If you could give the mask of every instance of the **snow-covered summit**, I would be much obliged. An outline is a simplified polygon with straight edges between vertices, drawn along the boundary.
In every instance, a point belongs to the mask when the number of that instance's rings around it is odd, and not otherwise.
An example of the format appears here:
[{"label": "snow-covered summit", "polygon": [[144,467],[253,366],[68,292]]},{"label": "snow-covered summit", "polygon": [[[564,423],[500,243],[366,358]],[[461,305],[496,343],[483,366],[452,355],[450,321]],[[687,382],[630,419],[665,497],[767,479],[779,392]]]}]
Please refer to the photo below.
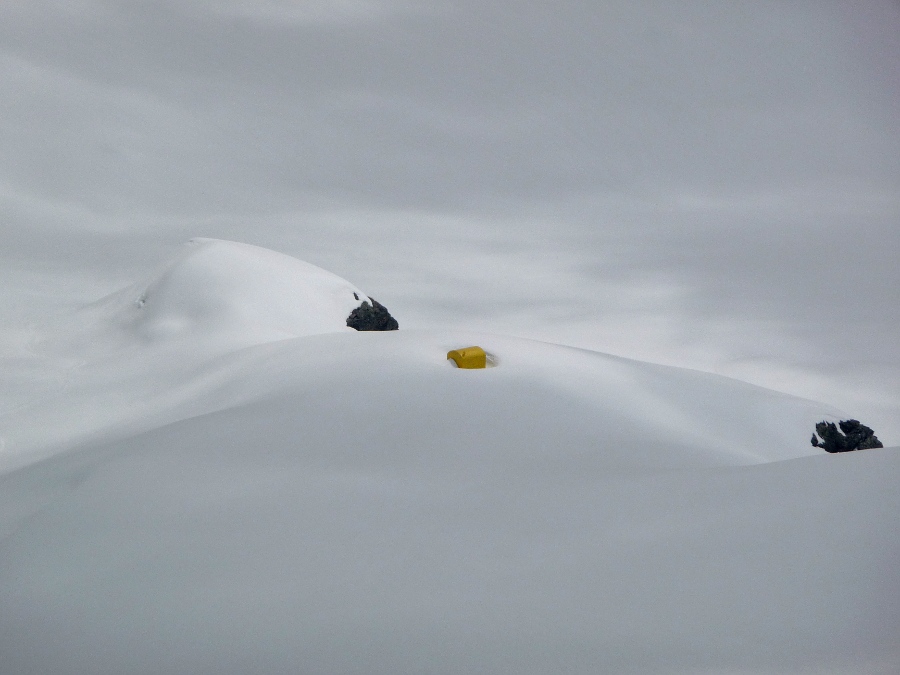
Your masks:
[{"label": "snow-covered summit", "polygon": [[142,429],[208,410],[206,394],[230,378],[229,365],[242,350],[270,343],[326,333],[356,333],[346,322],[353,310],[371,299],[352,283],[314,265],[268,249],[232,241],[198,238],[188,241],[148,277],[99,300],[33,326],[20,360],[24,375],[8,374],[8,381],[23,382],[18,391],[7,391],[1,406],[0,467],[12,456],[73,442],[99,430],[115,428],[126,430]]},{"label": "snow-covered summit", "polygon": [[[383,452],[421,452],[445,462],[468,447],[492,463],[501,447],[515,447],[515,456],[547,461],[543,448],[554,447],[553,456],[591,465],[663,468],[751,464],[817,454],[806,439],[815,422],[840,414],[831,408],[725,378],[522,339],[461,331],[407,331],[379,336],[358,332],[346,326],[348,314],[368,297],[348,281],[308,263],[252,245],[195,238],[150,277],[72,313],[68,325],[51,327],[38,339],[52,374],[3,422],[4,454],[0,467],[27,464],[33,451],[57,453],[79,441],[127,436],[195,416],[298,394],[352,409],[354,418],[370,430],[390,419],[400,435],[386,439]],[[500,367],[476,375],[451,372],[446,356],[449,350],[478,343],[499,358]],[[345,419],[325,406],[303,428],[341,429]]]},{"label": "snow-covered summit", "polygon": [[81,312],[81,321],[93,330],[146,343],[189,341],[196,348],[234,348],[300,336],[351,330],[345,323],[351,311],[369,298],[350,282],[314,265],[274,251],[247,244],[215,239],[197,238],[189,241],[149,279],[130,286],[87,307]]}]

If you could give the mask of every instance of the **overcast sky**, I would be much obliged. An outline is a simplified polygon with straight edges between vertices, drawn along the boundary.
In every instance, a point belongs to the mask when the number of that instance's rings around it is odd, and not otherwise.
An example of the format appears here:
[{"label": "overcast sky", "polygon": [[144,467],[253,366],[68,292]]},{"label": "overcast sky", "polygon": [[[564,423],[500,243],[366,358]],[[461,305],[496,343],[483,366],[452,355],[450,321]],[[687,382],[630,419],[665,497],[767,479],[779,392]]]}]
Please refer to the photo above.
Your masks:
[{"label": "overcast sky", "polygon": [[900,5],[892,1],[607,2],[303,0],[7,0],[0,5],[0,203],[2,307],[10,317],[97,297],[142,277],[191,236],[221,237],[262,245],[311,261],[347,278],[387,305],[404,327],[459,325],[550,340],[725,374],[837,405],[874,427],[886,442],[900,444]]}]

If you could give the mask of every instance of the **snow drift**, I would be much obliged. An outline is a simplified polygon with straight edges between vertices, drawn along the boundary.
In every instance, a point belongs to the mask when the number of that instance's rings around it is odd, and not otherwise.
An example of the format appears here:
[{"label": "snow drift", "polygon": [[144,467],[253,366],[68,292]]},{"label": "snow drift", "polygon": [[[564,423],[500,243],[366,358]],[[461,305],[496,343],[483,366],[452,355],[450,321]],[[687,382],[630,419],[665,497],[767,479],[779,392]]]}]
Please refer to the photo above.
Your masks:
[{"label": "snow drift", "polygon": [[27,459],[25,453],[83,439],[105,429],[120,428],[123,433],[171,421],[204,410],[202,394],[229,376],[227,362],[244,348],[291,338],[329,332],[354,332],[345,323],[352,310],[370,299],[360,289],[330,272],[283,254],[242,243],[200,238],[189,241],[152,276],[36,329],[29,342],[29,368],[35,371],[34,361],[42,365],[43,378],[32,377],[20,392],[20,401],[12,400],[3,435],[7,464]]},{"label": "snow drift", "polygon": [[349,282],[316,266],[273,251],[241,243],[199,238],[187,243],[180,252],[149,280],[127,288],[83,309],[79,320],[94,340],[116,335],[120,341],[137,341],[145,345],[161,342],[190,342],[190,349],[208,353],[211,347],[218,351],[299,336],[347,330],[346,321],[351,311],[369,298]]},{"label": "snow drift", "polygon": [[[366,296],[349,283],[313,266],[250,246],[199,239],[152,278],[71,315],[64,329],[35,336],[45,358],[65,366],[57,390],[31,391],[26,403],[3,417],[5,475],[0,478],[0,671],[12,673],[220,673],[895,672],[900,621],[895,516],[900,505],[900,455],[891,449],[831,457],[808,445],[814,422],[839,416],[832,408],[721,377],[517,338],[459,331],[356,332],[345,327],[346,314]],[[496,356],[497,368],[457,370],[446,362],[447,350],[477,343]]]},{"label": "snow drift", "polygon": [[[11,467],[75,441],[124,435],[275,394],[283,388],[312,391],[319,400],[353,401],[358,415],[391,420],[399,414],[433,447],[467,434],[474,439],[502,436],[510,443],[526,449],[551,437],[594,458],[598,447],[630,464],[666,467],[768,461],[819,453],[806,441],[815,422],[840,414],[831,408],[710,374],[642,363],[583,350],[493,335],[405,331],[385,337],[357,333],[345,325],[349,312],[369,297],[350,283],[313,265],[253,245],[195,238],[150,278],[73,312],[67,320],[35,336],[33,342],[48,361],[59,363],[58,372],[6,419],[4,464]],[[496,355],[504,367],[472,375],[447,372],[447,350],[478,343]]]}]

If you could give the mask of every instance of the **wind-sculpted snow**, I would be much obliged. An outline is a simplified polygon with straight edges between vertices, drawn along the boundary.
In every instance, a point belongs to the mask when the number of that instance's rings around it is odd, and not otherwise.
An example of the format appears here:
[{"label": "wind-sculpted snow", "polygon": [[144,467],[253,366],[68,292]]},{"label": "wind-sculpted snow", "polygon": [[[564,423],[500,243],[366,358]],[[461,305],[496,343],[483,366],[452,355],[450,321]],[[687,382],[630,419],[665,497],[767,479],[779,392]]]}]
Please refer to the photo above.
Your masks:
[{"label": "wind-sculpted snow", "polygon": [[[674,466],[756,462],[814,454],[806,440],[816,421],[840,416],[837,410],[706,374],[657,366],[549,344],[476,334],[404,333],[381,339],[360,335],[345,325],[348,314],[368,297],[350,283],[320,268],[275,252],[235,242],[201,239],[191,241],[153,277],[76,311],[60,324],[48,326],[32,340],[50,374],[23,394],[23,402],[3,418],[1,468],[15,466],[80,441],[125,436],[166,423],[275,394],[283,387],[334,392],[334,399],[355,400],[356,409],[374,411],[393,402],[415,419],[458,418],[454,433],[505,437],[510,443],[533,444],[535,427],[573,447],[589,448],[600,441],[626,464]],[[447,371],[447,350],[480,343],[493,349],[505,366],[483,374],[472,390],[459,390],[461,375]],[[414,429],[435,429],[423,423]]]},{"label": "wind-sculpted snow", "polygon": [[350,283],[325,270],[283,254],[246,244],[212,239],[194,239],[184,246],[181,252],[150,280],[123,290],[83,310],[81,320],[95,331],[93,338],[124,333],[121,339],[138,341],[146,345],[189,340],[195,351],[220,351],[286,338],[345,330],[347,317],[367,296]]},{"label": "wind-sculpted snow", "polygon": [[[666,446],[621,445],[622,435],[591,431],[608,420],[579,418],[590,410],[561,391],[557,405],[538,410],[550,397],[533,391],[484,409],[492,395],[511,392],[476,377],[504,372],[444,370],[434,362],[430,387],[427,376],[354,380],[349,370],[337,379],[346,385],[294,387],[264,400],[183,421],[114,443],[87,447],[7,475],[0,485],[0,672],[53,674],[192,673],[595,673],[599,672],[890,673],[899,656],[895,518],[900,504],[897,449],[811,457],[756,466],[664,471]],[[401,380],[414,385],[407,393],[392,390]],[[390,363],[366,374],[388,376]],[[433,407],[412,403],[424,395]],[[684,447],[668,446],[675,458]]]},{"label": "wind-sculpted snow", "polygon": [[[154,277],[77,312],[55,333],[46,327],[31,343],[50,374],[0,419],[4,441],[0,479],[0,673],[84,674],[201,673],[720,673],[892,673],[899,657],[896,626],[900,624],[895,526],[900,499],[900,456],[894,448],[833,457],[808,444],[816,421],[847,416],[826,406],[713,375],[511,337],[460,331],[355,332],[344,324],[361,291],[325,271],[256,247],[200,239]],[[492,355],[496,368],[453,369],[446,352],[477,343]]]},{"label": "wind-sculpted snow", "polygon": [[0,466],[26,451],[64,444],[110,427],[140,428],[180,418],[197,409],[195,398],[228,374],[227,363],[243,348],[301,336],[333,332],[351,332],[346,323],[349,313],[369,298],[351,283],[316,266],[273,251],[242,243],[196,238],[187,243],[151,277],[61,317],[53,317],[30,336],[27,366],[31,375],[17,394],[6,392],[10,413],[0,428],[0,438],[6,457],[0,456]]},{"label": "wind-sculpted snow", "polygon": [[[300,391],[309,398],[309,410],[296,413],[318,428],[340,429],[361,446],[382,443],[386,452],[404,452],[405,442],[430,448],[435,457],[452,456],[458,447],[517,448],[518,455],[550,456],[549,446],[563,447],[580,463],[650,468],[692,467],[755,463],[818,454],[805,437],[817,420],[836,415],[831,408],[717,376],[520,339],[472,333],[401,331],[383,335],[349,331],[279,341],[204,359],[169,350],[134,347],[99,361],[87,362],[70,374],[66,387],[46,404],[19,411],[5,433],[20,432],[21,450],[8,443],[7,462],[28,461],[30,448],[52,450],[55,437],[117,437],[195,415]],[[471,373],[450,368],[445,356],[449,348],[480,343],[498,358],[499,367]],[[396,438],[374,434],[387,425],[399,425]]]}]

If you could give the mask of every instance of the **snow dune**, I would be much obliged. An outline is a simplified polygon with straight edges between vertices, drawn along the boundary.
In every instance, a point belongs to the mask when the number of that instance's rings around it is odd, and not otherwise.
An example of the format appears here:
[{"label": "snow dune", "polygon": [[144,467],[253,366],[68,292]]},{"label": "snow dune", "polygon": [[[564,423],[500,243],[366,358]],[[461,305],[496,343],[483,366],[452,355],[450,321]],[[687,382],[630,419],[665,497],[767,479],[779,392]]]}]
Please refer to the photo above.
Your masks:
[{"label": "snow dune", "polygon": [[44,375],[21,388],[21,400],[7,404],[13,411],[3,433],[9,462],[24,452],[67,443],[110,427],[120,427],[124,433],[176,419],[203,409],[202,393],[230,374],[226,363],[244,348],[300,336],[332,332],[355,332],[346,326],[347,315],[369,297],[353,285],[327,271],[291,257],[251,245],[211,239],[193,239],[149,278],[36,329],[30,341],[30,369],[37,360]]},{"label": "snow dune", "polygon": [[[826,406],[717,376],[504,336],[454,331],[403,331],[361,334],[345,327],[346,316],[367,296],[347,282],[321,269],[263,249],[230,242],[197,239],[150,280],[116,293],[34,336],[34,352],[65,371],[23,394],[23,403],[3,417],[5,475],[0,476],[0,673],[595,673],[599,672],[720,673],[894,673],[899,662],[900,578],[895,570],[900,458],[895,448],[831,457],[808,445],[813,424],[842,414]],[[496,357],[497,368],[461,371],[448,365],[446,351],[478,343]]]},{"label": "snow dune", "polygon": [[[665,467],[769,461],[819,453],[806,440],[815,422],[840,415],[828,407],[708,374],[653,365],[572,348],[500,336],[454,332],[401,331],[389,334],[358,333],[345,325],[348,314],[369,297],[352,284],[324,270],[273,251],[228,241],[197,239],[190,242],[151,278],[78,310],[35,335],[32,343],[46,362],[59,365],[5,421],[5,465],[12,466],[80,440],[126,435],[173,421],[275,395],[282,390],[304,389],[344,410],[352,404],[358,415],[384,420],[399,416],[426,444],[451,444],[460,436],[505,438],[504,445],[528,448],[552,438],[591,457],[605,456],[627,464]],[[460,373],[448,369],[447,350],[478,343],[496,356],[503,366],[486,372]],[[316,418],[332,418],[326,407]]]},{"label": "snow dune", "polygon": [[138,342],[145,346],[161,343],[188,342],[190,350],[209,353],[211,346],[219,351],[299,336],[347,330],[346,320],[351,311],[369,298],[353,285],[330,272],[283,254],[250,245],[218,240],[197,238],[187,243],[177,255],[149,280],[125,289],[82,310],[82,321],[93,328],[91,335],[94,340],[116,335],[122,341]]}]

